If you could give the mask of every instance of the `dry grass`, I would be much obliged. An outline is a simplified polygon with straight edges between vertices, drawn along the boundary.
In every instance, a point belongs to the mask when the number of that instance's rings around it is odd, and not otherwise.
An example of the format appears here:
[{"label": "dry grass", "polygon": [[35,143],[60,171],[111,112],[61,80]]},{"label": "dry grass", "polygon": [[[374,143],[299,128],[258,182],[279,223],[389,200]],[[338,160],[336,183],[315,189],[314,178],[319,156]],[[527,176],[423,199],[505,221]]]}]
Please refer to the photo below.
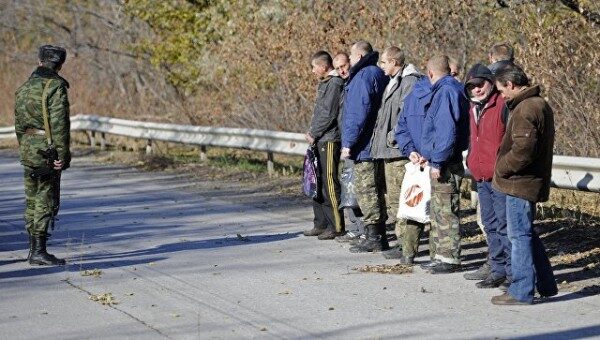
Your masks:
[{"label": "dry grass", "polygon": [[361,272],[379,273],[384,274],[408,274],[413,272],[413,265],[407,265],[399,264],[393,265],[382,264],[380,265],[367,265],[360,267],[351,269],[353,270]]}]

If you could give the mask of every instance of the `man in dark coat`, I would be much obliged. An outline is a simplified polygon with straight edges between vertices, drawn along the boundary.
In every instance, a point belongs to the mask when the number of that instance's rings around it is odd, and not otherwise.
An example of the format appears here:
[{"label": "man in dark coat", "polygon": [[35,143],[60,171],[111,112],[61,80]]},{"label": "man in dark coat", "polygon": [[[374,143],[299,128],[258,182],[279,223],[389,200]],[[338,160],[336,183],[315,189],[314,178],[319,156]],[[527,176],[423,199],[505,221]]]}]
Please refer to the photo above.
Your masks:
[{"label": "man in dark coat", "polygon": [[371,139],[383,93],[389,80],[377,65],[379,55],[367,41],[359,41],[352,46],[350,56],[351,68],[344,94],[344,104],[341,159],[349,158],[355,162],[354,168],[356,195],[363,214],[366,236],[358,245],[350,248],[350,252],[368,252],[385,250],[389,248],[386,236],[385,223],[387,218],[384,194],[384,178],[382,164],[373,160],[370,154],[371,144]]},{"label": "man in dark coat", "polygon": [[343,234],[345,230],[343,215],[340,210],[340,184],[338,174],[338,168],[340,153],[340,132],[338,126],[338,115],[340,103],[340,99],[344,84],[344,80],[334,70],[331,56],[326,51],[319,51],[313,55],[311,62],[313,72],[319,79],[319,84],[317,88],[317,96],[310,127],[305,139],[312,145],[316,146],[317,151],[319,184],[321,188],[321,194],[313,200],[314,220],[314,228],[304,232],[304,236],[317,236],[322,240],[332,239]]},{"label": "man in dark coat", "polygon": [[555,128],[552,109],[540,95],[540,86],[530,86],[528,78],[520,66],[508,65],[496,71],[495,80],[496,86],[505,99],[510,112],[510,116],[498,154],[493,181],[493,188],[507,194],[506,207],[508,235],[512,246],[511,257],[512,281],[506,293],[492,298],[492,303],[500,305],[533,304],[535,286],[542,297],[557,295],[557,287],[552,269],[544,247],[533,227],[536,203],[548,200],[551,176]]}]

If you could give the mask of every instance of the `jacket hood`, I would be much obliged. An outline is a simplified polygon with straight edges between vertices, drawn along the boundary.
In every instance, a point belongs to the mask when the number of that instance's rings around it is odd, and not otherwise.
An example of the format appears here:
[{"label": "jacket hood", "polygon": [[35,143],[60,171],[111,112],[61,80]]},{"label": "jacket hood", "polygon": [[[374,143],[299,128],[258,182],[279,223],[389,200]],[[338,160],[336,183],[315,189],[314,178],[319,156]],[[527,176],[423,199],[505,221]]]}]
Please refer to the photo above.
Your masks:
[{"label": "jacket hood", "polygon": [[402,71],[401,77],[403,78],[409,75],[413,74],[417,75],[421,75],[421,72],[412,64],[407,64]]},{"label": "jacket hood", "polygon": [[450,75],[446,75],[440,79],[434,84],[431,87],[432,91],[435,91],[442,86],[447,85],[455,87],[461,87],[460,91],[462,91],[462,85],[460,82]]},{"label": "jacket hood", "polygon": [[57,72],[49,68],[41,66],[38,66],[34,71],[31,76],[33,79],[33,77],[46,78],[53,79],[57,79],[63,82],[66,87],[69,88],[69,83],[65,79],[60,76],[59,76]]},{"label": "jacket hood", "polygon": [[430,94],[431,92],[431,84],[428,78],[426,77],[422,77],[424,78],[419,79],[414,85],[411,93],[415,93],[413,94],[418,98],[422,98]]},{"label": "jacket hood", "polygon": [[375,51],[372,52],[362,57],[355,65],[350,68],[349,72],[350,74],[348,78],[348,82],[353,78],[355,74],[359,72],[362,69],[368,66],[376,66],[378,61],[379,56],[379,52]]},{"label": "jacket hood", "polygon": [[526,99],[540,95],[541,89],[539,85],[528,87],[522,91],[516,96],[513,99],[506,101],[506,105],[512,110],[521,102]]}]

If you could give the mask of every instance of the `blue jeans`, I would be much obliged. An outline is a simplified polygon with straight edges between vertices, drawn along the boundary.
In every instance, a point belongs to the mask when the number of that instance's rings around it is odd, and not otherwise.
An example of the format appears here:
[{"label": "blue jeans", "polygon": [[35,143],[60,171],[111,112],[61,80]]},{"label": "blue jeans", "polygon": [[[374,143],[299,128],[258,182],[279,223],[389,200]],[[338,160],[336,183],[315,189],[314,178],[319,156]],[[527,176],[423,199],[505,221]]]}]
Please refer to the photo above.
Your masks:
[{"label": "blue jeans", "polygon": [[532,303],[534,295],[534,287],[537,287],[539,293],[543,296],[551,296],[557,294],[557,287],[552,269],[544,247],[533,227],[533,222],[535,215],[535,203],[514,196],[506,195],[507,220],[508,236],[512,246],[511,257],[512,280],[508,292],[512,297],[522,302]]},{"label": "blue jeans", "polygon": [[507,232],[506,209],[506,194],[493,189],[491,182],[477,182],[477,189],[480,205],[481,217],[487,237],[489,256],[488,262],[491,268],[491,274],[494,279],[505,277],[512,277],[511,266],[511,244],[508,238]]}]

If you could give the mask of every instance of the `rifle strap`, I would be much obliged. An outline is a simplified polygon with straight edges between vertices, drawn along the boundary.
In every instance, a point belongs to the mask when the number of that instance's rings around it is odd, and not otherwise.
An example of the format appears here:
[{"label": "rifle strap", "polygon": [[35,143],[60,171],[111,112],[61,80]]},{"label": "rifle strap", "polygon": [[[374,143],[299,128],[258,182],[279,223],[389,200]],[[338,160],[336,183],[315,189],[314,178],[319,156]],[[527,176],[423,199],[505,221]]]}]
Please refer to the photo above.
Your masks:
[{"label": "rifle strap", "polygon": [[47,104],[48,89],[50,84],[53,80],[48,80],[48,81],[45,85],[42,94],[42,110],[44,121],[44,128],[46,135],[47,141],[49,146],[53,145],[53,141],[52,136],[49,119]]}]

